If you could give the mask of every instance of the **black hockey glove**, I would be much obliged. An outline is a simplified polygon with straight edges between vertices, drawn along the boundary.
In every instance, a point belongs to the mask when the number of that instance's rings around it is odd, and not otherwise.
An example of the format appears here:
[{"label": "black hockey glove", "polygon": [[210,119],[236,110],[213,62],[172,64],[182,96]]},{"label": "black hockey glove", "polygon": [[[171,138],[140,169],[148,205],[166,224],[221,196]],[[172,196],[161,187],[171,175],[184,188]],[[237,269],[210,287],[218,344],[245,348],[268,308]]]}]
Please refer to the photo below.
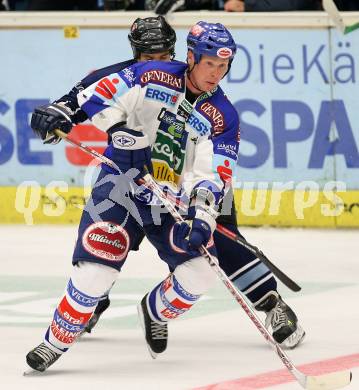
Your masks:
[{"label": "black hockey glove", "polygon": [[53,133],[53,130],[59,129],[68,134],[71,131],[73,124],[71,120],[71,110],[63,104],[54,103],[47,106],[41,106],[35,109],[32,115],[31,120],[31,127],[36,134],[44,141],[44,144],[56,144],[61,141],[61,138],[57,136]]}]

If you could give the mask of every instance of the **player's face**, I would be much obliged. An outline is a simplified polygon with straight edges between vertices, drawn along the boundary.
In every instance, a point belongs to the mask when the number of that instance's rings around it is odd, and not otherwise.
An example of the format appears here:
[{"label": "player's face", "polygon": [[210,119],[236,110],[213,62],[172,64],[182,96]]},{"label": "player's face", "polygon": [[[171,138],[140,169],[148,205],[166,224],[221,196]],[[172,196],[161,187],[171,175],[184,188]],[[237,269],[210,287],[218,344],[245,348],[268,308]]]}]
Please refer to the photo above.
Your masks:
[{"label": "player's face", "polygon": [[194,55],[190,50],[188,53],[188,58],[189,68],[192,69],[190,76],[190,85],[192,81],[192,83],[195,88],[200,91],[209,91],[216,87],[227,72],[229,63],[229,59],[224,59],[217,57],[202,55],[199,63],[195,65],[194,62]]},{"label": "player's face", "polygon": [[141,53],[139,59],[138,57],[138,61],[142,62],[151,61],[170,61],[171,59],[171,54],[167,51],[163,52],[155,53]]}]

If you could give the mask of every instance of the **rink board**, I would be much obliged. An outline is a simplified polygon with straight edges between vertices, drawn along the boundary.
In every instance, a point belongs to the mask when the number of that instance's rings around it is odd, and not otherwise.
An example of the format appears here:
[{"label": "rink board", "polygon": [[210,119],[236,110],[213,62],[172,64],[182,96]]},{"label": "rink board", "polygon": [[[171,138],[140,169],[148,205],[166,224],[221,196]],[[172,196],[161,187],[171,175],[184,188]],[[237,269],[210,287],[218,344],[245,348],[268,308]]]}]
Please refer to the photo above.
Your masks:
[{"label": "rink board", "polygon": [[[230,28],[237,43],[237,53],[230,70],[220,84],[239,114],[241,126],[241,140],[238,163],[234,172],[239,224],[248,225],[358,227],[359,157],[358,87],[359,31],[344,36],[330,25],[326,14],[317,13],[268,15],[262,20],[260,15],[242,15],[240,22],[235,14],[213,12],[200,16],[213,21],[220,20]],[[91,159],[72,145],[62,142],[56,146],[44,145],[31,131],[29,120],[35,107],[46,104],[61,96],[93,70],[131,58],[132,54],[127,38],[129,21],[139,15],[127,13],[110,14],[79,13],[19,15],[5,24],[6,17],[0,15],[0,45],[7,54],[0,62],[0,74],[6,75],[1,81],[0,114],[0,222],[21,223],[25,221],[21,206],[15,209],[16,187],[30,181],[38,190],[42,187],[63,186],[63,197],[58,197],[56,206],[44,192],[36,194],[34,210],[27,213],[27,219],[36,223],[65,223],[78,221],[85,200],[80,188],[90,186],[93,177],[88,166]],[[107,139],[106,135],[87,122],[72,129],[72,135],[98,152],[103,152]],[[198,14],[176,13],[172,21],[177,33],[176,58],[183,61],[186,56],[186,36],[190,25],[198,18]],[[68,35],[62,26],[79,26],[78,34]],[[351,17],[346,24],[353,24],[359,15]],[[278,190],[278,186],[289,186],[285,192]],[[44,52],[43,45],[45,35],[48,43]],[[339,199],[335,199],[335,191],[341,191]]]},{"label": "rink board", "polygon": [[[243,190],[235,190],[235,198],[238,224],[252,226],[262,225],[281,226],[314,227],[359,227],[359,191],[351,191],[331,193],[325,193],[321,191],[286,191],[241,189]],[[0,223],[17,223],[30,225],[35,224],[57,224],[78,223],[90,189],[79,187],[0,187]]]}]

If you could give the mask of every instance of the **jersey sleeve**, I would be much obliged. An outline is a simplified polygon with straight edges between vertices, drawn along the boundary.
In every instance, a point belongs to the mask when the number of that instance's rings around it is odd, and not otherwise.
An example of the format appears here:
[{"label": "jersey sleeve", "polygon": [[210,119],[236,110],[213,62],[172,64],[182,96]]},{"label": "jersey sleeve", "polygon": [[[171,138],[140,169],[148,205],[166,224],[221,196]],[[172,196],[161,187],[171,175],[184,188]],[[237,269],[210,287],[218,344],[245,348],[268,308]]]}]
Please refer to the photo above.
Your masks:
[{"label": "jersey sleeve", "polygon": [[79,82],[67,93],[58,99],[53,102],[55,103],[64,105],[69,108],[70,117],[73,124],[83,123],[88,117],[86,113],[79,107],[78,100],[78,95],[85,89],[91,85],[97,82],[110,74],[118,72],[136,63],[134,59],[123,62],[114,64],[94,71],[89,74]]},{"label": "jersey sleeve", "polygon": [[78,104],[95,126],[101,130],[106,131],[116,124],[125,122],[130,114],[135,108],[140,92],[140,86],[135,84],[133,72],[130,67],[104,77],[89,86],[78,94]]},{"label": "jersey sleeve", "polygon": [[238,157],[239,139],[239,121],[237,113],[235,111],[231,116],[231,118],[223,131],[214,132],[210,137],[200,139],[196,148],[196,154],[193,169],[193,190],[197,187],[202,186],[209,188],[214,193],[217,204],[224,194],[225,186],[229,186],[232,180],[232,176],[235,169]]}]

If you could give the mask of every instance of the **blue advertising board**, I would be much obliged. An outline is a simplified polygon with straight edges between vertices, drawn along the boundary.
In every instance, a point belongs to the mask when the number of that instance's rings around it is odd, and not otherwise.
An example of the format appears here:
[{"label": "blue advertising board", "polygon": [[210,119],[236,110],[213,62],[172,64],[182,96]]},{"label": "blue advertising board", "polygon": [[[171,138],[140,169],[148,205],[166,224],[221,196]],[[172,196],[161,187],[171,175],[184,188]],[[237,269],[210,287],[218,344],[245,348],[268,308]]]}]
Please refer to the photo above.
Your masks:
[{"label": "blue advertising board", "polygon": [[[238,53],[228,74],[221,85],[237,109],[241,120],[241,143],[235,185],[239,189],[245,183],[256,183],[257,189],[270,184],[291,182],[295,185],[304,181],[314,181],[322,190],[329,181],[343,182],[347,190],[359,190],[359,123],[357,116],[359,109],[359,31],[345,36],[333,29],[236,29],[232,29],[238,48]],[[44,187],[53,180],[64,181],[71,186],[82,186],[85,167],[71,159],[68,146],[62,143],[54,147],[42,144],[33,134],[29,126],[30,114],[36,106],[47,103],[69,91],[74,84],[93,70],[131,58],[132,54],[127,38],[127,29],[100,29],[90,28],[81,30],[78,39],[66,39],[61,29],[0,30],[0,45],[2,52],[0,69],[0,186],[16,186],[27,180],[34,180]],[[178,43],[176,49],[176,58],[183,61],[186,56],[186,39],[187,29],[177,29]]]}]

